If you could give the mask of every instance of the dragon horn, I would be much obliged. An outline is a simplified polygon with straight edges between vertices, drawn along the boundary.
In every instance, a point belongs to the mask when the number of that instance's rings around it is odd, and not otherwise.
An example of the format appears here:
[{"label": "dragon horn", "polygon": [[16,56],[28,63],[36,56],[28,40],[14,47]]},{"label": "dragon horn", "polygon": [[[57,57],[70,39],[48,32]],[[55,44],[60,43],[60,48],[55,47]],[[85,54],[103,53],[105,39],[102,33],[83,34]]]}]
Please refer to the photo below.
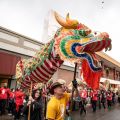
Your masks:
[{"label": "dragon horn", "polygon": [[[66,20],[61,17],[57,12],[54,12],[55,17],[58,23],[65,28],[70,29],[76,29],[79,23],[77,22],[79,21],[74,20],[70,20],[69,17],[69,13],[67,14],[66,19]],[[69,23],[69,21],[70,21],[70,22]]]},{"label": "dragon horn", "polygon": [[66,20],[66,22],[70,20],[69,13],[67,13]]}]

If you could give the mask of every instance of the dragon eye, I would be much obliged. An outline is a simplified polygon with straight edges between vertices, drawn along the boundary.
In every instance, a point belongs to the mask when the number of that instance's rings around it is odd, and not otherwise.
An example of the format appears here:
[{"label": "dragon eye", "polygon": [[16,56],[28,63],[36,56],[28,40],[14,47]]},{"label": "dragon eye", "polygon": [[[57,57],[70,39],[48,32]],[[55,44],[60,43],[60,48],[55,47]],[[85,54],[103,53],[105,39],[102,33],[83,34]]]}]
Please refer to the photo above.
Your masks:
[{"label": "dragon eye", "polygon": [[86,36],[85,30],[79,30],[79,35],[84,36]]}]

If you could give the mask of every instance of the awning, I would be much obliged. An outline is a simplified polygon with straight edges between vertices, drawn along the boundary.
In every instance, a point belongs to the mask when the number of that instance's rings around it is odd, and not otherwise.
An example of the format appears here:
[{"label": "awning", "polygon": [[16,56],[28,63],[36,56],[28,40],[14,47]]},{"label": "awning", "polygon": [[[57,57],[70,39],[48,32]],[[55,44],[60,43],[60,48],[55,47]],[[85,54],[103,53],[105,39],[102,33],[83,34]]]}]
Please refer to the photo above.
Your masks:
[{"label": "awning", "polygon": [[101,77],[100,82],[105,82],[107,79],[110,83],[111,84],[120,85],[120,81],[110,79],[106,78],[102,78]]},{"label": "awning", "polygon": [[22,58],[20,56],[12,55],[14,54],[9,54],[4,52],[0,52],[0,75],[11,75],[9,76],[15,75],[16,70],[16,66],[17,62]]}]

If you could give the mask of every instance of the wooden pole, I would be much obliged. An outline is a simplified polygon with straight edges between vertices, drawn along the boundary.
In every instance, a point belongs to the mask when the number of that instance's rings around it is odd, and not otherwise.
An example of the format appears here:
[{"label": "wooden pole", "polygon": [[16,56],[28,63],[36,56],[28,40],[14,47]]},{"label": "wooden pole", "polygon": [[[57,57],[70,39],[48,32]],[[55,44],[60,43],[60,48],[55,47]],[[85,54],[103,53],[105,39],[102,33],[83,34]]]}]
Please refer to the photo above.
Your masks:
[{"label": "wooden pole", "polygon": [[[71,103],[71,110],[72,112],[73,105],[73,101],[74,89],[75,89],[73,85],[72,90]],[[76,75],[77,67],[77,63],[75,63],[74,73],[73,80],[74,82],[76,79]]]},{"label": "wooden pole", "polygon": [[[31,105],[29,105],[28,118],[28,120],[30,120],[30,113]],[[28,95],[32,96],[32,82],[31,80],[30,92],[30,94]]]}]

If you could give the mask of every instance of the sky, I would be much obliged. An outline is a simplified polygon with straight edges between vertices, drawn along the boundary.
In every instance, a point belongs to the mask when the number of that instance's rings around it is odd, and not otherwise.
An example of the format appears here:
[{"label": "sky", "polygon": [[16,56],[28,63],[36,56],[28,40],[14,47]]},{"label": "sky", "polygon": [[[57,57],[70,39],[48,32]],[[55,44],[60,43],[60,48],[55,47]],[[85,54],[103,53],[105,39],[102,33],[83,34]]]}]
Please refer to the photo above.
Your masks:
[{"label": "sky", "polygon": [[120,42],[119,38],[120,24],[120,13],[119,15],[120,7],[120,0],[0,0],[0,26],[1,26],[24,35],[37,40],[37,41],[46,42],[43,39],[44,32],[45,20],[48,16],[48,14],[51,9],[56,11],[60,14],[65,17],[68,12],[70,13],[71,18],[76,19],[80,22],[83,23],[93,30],[93,31],[108,32],[112,41],[112,49],[110,52],[106,52],[107,54],[115,59],[120,62],[120,54],[118,54],[120,50]]}]

